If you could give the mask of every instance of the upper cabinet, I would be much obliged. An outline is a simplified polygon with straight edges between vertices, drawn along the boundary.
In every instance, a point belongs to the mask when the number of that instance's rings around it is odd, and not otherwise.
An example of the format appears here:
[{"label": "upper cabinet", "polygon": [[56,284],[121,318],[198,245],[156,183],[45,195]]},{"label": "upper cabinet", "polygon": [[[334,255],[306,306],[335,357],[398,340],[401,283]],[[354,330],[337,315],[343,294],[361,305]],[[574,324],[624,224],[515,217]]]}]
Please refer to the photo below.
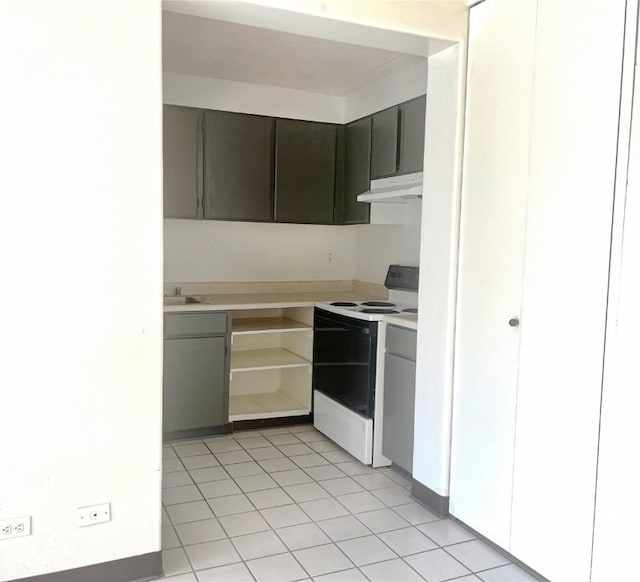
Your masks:
[{"label": "upper cabinet", "polygon": [[336,166],[336,126],[331,124],[285,119],[276,119],[276,175],[275,198],[275,221],[280,222],[328,224],[334,223],[334,197]]},{"label": "upper cabinet", "polygon": [[196,218],[201,217],[201,198],[202,186],[200,162],[200,139],[201,109],[169,105],[165,105],[163,111],[163,125],[164,135],[163,144],[164,196],[164,216],[168,218]]},{"label": "upper cabinet", "polygon": [[269,221],[273,220],[274,149],[274,118],[218,111],[204,111],[204,218],[226,220]]},{"label": "upper cabinet", "polygon": [[315,224],[361,224],[369,222],[370,206],[367,202],[357,202],[357,196],[369,190],[371,179],[422,171],[424,151],[425,95],[345,125],[341,125],[168,105],[164,105],[164,218],[179,218]]},{"label": "upper cabinet", "polygon": [[423,171],[424,155],[425,131],[426,97],[425,95],[399,105],[399,136],[398,159],[398,168],[397,173],[401,174],[407,173]]},{"label": "upper cabinet", "polygon": [[357,201],[357,195],[369,190],[370,182],[371,154],[371,137],[372,117],[367,117],[346,125],[344,132],[344,154],[342,158],[344,162],[343,167],[344,175],[342,192],[336,207],[339,214],[335,219],[342,224],[356,224],[369,222],[370,204]]},{"label": "upper cabinet", "polygon": [[397,164],[398,154],[398,106],[395,106],[372,115],[371,173],[371,178],[374,179],[394,175],[398,168]]},{"label": "upper cabinet", "polygon": [[422,171],[423,167],[425,127],[426,96],[422,96],[377,113],[372,116],[371,179],[383,178],[406,173]]}]

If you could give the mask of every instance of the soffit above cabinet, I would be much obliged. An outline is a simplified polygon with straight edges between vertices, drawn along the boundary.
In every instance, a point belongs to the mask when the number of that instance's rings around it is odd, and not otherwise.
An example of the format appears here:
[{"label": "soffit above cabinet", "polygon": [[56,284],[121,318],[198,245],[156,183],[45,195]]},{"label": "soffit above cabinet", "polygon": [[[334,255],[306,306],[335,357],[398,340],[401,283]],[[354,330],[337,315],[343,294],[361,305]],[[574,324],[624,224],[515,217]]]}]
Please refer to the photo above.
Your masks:
[{"label": "soffit above cabinet", "polygon": [[324,39],[164,10],[163,15],[163,69],[168,72],[281,87],[339,96],[345,96],[367,85],[424,61],[424,56]]}]

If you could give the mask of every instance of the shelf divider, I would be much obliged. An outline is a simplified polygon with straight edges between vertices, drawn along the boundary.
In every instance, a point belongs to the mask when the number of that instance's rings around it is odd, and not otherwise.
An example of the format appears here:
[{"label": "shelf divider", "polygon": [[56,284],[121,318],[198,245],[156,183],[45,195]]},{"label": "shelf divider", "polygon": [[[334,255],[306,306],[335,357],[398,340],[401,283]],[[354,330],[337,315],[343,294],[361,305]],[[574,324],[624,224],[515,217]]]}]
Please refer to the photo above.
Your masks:
[{"label": "shelf divider", "polygon": [[312,366],[309,361],[283,348],[265,348],[263,349],[232,351],[231,356],[231,367],[230,371],[233,373],[251,371],[288,368],[303,367]]}]

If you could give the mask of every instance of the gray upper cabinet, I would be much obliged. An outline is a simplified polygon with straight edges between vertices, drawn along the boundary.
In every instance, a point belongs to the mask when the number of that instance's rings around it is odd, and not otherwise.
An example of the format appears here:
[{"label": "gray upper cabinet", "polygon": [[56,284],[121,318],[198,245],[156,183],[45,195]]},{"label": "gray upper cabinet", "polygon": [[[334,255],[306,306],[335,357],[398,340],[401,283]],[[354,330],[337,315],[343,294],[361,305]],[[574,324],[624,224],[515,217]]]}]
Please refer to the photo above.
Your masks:
[{"label": "gray upper cabinet", "polygon": [[398,106],[395,106],[372,115],[371,173],[371,178],[375,179],[390,176],[395,174],[398,168],[397,164],[398,158]]},{"label": "gray upper cabinet", "polygon": [[370,188],[370,180],[423,170],[426,97],[422,96],[345,125],[339,125],[168,105],[164,105],[164,217],[169,218],[201,218],[219,220],[321,224],[361,224],[369,222],[370,204],[357,202],[357,196]]},{"label": "gray upper cabinet", "polygon": [[425,122],[426,96],[422,96],[382,111],[373,115],[372,132],[371,178],[375,179],[413,172],[422,171],[424,154]]},{"label": "gray upper cabinet", "polygon": [[336,221],[342,224],[354,224],[369,223],[370,204],[357,201],[357,196],[370,188],[371,149],[372,118],[368,117],[349,123],[345,129],[344,164],[344,186],[341,198],[340,215]]},{"label": "gray upper cabinet", "polygon": [[199,157],[200,148],[199,144],[200,134],[199,127],[202,113],[199,109],[179,106],[165,105],[163,109],[163,148],[164,188],[164,216],[168,218],[198,218],[200,214],[200,205],[202,185]]},{"label": "gray upper cabinet", "polygon": [[399,134],[400,138],[398,152],[398,173],[405,173],[422,171],[423,167],[424,153],[425,129],[426,96],[422,96],[399,105]]},{"label": "gray upper cabinet", "polygon": [[269,117],[216,111],[204,111],[204,217],[209,219],[263,221],[273,221],[274,153],[274,119]]},{"label": "gray upper cabinet", "polygon": [[336,125],[330,124],[284,119],[276,119],[275,221],[280,222],[330,224],[334,223],[334,198],[336,171]]}]

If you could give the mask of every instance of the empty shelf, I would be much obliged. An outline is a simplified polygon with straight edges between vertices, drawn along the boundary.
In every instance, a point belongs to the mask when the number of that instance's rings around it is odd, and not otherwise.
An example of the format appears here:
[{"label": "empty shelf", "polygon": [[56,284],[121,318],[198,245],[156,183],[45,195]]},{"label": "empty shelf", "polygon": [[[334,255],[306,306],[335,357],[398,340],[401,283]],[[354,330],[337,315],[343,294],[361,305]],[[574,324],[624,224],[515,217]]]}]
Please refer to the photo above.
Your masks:
[{"label": "empty shelf", "polygon": [[231,356],[231,372],[253,371],[258,370],[301,367],[310,366],[310,362],[283,348],[267,348],[265,349],[232,351]]},{"label": "empty shelf", "polygon": [[229,420],[233,421],[292,416],[306,415],[310,413],[310,408],[302,404],[293,398],[279,390],[274,392],[244,395],[238,396],[230,396],[229,403]]},{"label": "empty shelf", "polygon": [[236,335],[260,333],[293,332],[298,331],[311,331],[311,327],[302,323],[285,318],[276,317],[274,318],[248,318],[234,319],[232,323],[232,334]]}]

